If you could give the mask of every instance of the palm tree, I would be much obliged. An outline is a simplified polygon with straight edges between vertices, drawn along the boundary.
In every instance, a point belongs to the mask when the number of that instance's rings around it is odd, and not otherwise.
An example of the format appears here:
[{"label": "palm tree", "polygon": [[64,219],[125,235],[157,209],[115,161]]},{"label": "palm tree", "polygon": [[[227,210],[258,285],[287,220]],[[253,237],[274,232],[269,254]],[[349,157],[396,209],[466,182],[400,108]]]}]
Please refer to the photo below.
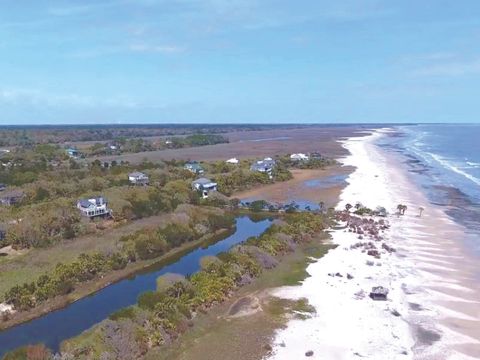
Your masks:
[{"label": "palm tree", "polygon": [[419,207],[419,217],[421,217],[424,210],[424,208],[423,207]]},{"label": "palm tree", "polygon": [[345,206],[345,209],[348,213],[352,207],[353,206],[349,203],[348,202]]},{"label": "palm tree", "polygon": [[398,214],[401,214],[402,213],[403,205],[402,204],[398,204],[397,206]]},{"label": "palm tree", "polygon": [[406,210],[407,210],[407,206],[402,204],[398,204],[397,206],[398,214],[400,215],[404,215]]},{"label": "palm tree", "polygon": [[317,204],[319,205],[319,210],[322,211],[323,211],[325,204],[323,201],[321,201]]}]

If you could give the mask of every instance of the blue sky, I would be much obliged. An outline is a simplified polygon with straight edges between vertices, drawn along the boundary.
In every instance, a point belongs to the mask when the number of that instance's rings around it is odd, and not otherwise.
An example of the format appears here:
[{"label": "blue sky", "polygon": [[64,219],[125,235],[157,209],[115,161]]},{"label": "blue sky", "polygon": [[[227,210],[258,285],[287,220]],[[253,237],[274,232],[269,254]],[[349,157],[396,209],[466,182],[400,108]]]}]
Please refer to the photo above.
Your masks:
[{"label": "blue sky", "polygon": [[478,122],[480,118],[480,0],[391,0],[387,1],[361,0],[330,1],[316,0],[169,0],[32,1],[0,0],[0,124],[64,123],[205,122],[327,122]]}]

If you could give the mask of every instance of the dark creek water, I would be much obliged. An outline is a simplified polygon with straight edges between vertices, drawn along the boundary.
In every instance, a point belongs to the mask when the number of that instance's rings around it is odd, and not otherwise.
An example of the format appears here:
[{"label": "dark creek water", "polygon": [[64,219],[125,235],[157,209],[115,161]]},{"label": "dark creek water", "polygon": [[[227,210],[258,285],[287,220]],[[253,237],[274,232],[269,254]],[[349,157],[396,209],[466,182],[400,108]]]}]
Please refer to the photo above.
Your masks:
[{"label": "dark creek water", "polygon": [[226,251],[235,245],[244,241],[250,237],[260,235],[271,226],[272,220],[263,220],[255,222],[246,216],[236,218],[236,229],[233,234],[217,242],[204,245],[178,257],[168,263],[159,263],[130,278],[120,281],[105,288],[62,309],[50,313],[34,320],[0,332],[0,357],[10,350],[29,344],[43,343],[56,352],[62,341],[75,336],[88,329],[106,318],[112,313],[122,308],[136,303],[137,297],[143,292],[156,289],[156,277],[166,273],[177,273],[185,275],[197,272],[200,266],[199,262],[202,257],[209,255],[214,255]]}]

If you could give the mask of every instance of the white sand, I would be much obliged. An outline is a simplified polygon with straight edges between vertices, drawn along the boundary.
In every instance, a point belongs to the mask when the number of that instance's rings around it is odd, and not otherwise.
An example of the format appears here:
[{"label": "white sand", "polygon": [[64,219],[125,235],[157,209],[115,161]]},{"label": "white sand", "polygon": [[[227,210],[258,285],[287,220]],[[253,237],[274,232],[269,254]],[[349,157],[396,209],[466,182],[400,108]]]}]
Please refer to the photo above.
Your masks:
[{"label": "white sand", "polygon": [[[396,253],[390,254],[383,252],[380,260],[375,259],[358,249],[350,250],[350,245],[359,242],[357,234],[338,230],[332,233],[334,243],[340,245],[318,261],[310,265],[307,270],[310,275],[300,286],[275,289],[274,295],[290,299],[307,298],[317,311],[316,315],[306,320],[291,320],[286,328],[278,331],[274,339],[272,359],[293,359],[304,358],[307,351],[313,351],[313,359],[460,359],[480,359],[480,304],[479,289],[470,270],[476,265],[465,257],[459,241],[464,230],[451,221],[440,209],[432,207],[425,198],[408,179],[408,175],[393,159],[371,143],[388,130],[382,130],[366,137],[348,139],[343,145],[352,153],[342,161],[346,165],[352,165],[357,168],[349,177],[347,186],[342,193],[338,207],[342,210],[347,202],[354,204],[358,201],[371,208],[383,206],[392,214],[388,217],[391,227],[384,235],[387,244],[397,249]],[[372,287],[379,285],[386,287],[390,290],[387,301],[374,301],[367,297]],[[440,337],[438,341],[425,341],[428,333],[419,334],[419,326],[423,329],[432,331]],[[398,203],[406,204],[408,208],[405,216],[394,215]],[[367,296],[357,300],[354,295],[363,289]],[[426,209],[420,219],[417,215],[419,205]],[[332,277],[327,274],[340,272],[345,277]],[[375,266],[367,266],[366,260],[374,260]],[[355,276],[351,281],[346,278],[347,272]],[[393,316],[392,310],[398,311],[401,316]],[[413,308],[409,303],[419,304],[420,308]]]}]

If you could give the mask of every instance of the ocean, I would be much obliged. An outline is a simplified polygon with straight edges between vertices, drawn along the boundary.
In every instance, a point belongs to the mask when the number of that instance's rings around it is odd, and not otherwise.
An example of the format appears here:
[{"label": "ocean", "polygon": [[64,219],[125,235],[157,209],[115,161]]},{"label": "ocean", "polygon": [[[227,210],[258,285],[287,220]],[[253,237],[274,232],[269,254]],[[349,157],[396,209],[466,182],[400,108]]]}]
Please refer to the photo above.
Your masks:
[{"label": "ocean", "polygon": [[468,247],[475,255],[480,256],[480,124],[464,124],[460,125],[448,124],[397,126],[397,131],[380,140],[378,144],[387,150],[396,152],[401,154],[412,178],[421,188],[433,204],[443,207],[445,211],[453,220],[466,228],[465,242]]}]

